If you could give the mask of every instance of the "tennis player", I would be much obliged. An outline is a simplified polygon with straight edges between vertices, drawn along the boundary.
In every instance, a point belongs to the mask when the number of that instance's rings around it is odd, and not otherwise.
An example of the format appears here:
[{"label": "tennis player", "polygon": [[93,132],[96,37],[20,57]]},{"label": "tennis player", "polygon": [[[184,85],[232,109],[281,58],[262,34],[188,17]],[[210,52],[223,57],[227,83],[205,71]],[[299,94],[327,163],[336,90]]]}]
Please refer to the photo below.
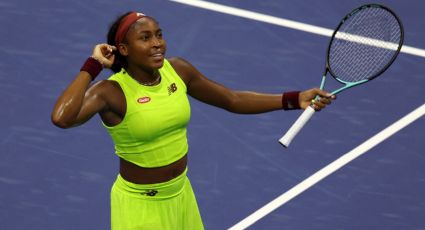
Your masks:
[{"label": "tennis player", "polygon": [[[52,120],[55,125],[62,128],[69,128],[83,124],[96,114],[100,115],[103,125],[111,136],[115,145],[115,151],[120,160],[120,171],[111,190],[111,229],[116,230],[143,229],[172,229],[193,230],[203,229],[203,225],[194,194],[187,176],[187,158],[188,148],[186,128],[190,118],[190,107],[187,95],[211,105],[219,107],[234,113],[243,114],[261,113],[283,109],[303,109],[310,105],[317,95],[321,96],[320,100],[314,102],[315,109],[319,110],[330,104],[332,99],[327,92],[315,88],[301,92],[288,92],[281,94],[268,94],[231,90],[208,79],[187,61],[181,58],[165,58],[166,45],[160,26],[154,18],[135,12],[128,12],[117,19],[110,27],[107,44],[99,44],[95,46],[92,54],[83,65],[78,75],[57,100],[52,113]],[[109,79],[90,84],[105,67],[111,69],[114,73]]]}]

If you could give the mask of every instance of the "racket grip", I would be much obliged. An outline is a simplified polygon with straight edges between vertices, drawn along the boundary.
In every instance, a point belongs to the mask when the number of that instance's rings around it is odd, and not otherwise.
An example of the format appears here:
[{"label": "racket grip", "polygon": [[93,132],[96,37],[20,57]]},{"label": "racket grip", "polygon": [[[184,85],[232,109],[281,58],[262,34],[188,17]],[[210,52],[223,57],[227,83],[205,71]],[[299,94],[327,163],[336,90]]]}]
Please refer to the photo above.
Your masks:
[{"label": "racket grip", "polygon": [[315,111],[311,106],[308,106],[301,115],[290,128],[283,137],[279,139],[279,141],[283,146],[287,148],[293,139],[303,127],[311,118]]}]

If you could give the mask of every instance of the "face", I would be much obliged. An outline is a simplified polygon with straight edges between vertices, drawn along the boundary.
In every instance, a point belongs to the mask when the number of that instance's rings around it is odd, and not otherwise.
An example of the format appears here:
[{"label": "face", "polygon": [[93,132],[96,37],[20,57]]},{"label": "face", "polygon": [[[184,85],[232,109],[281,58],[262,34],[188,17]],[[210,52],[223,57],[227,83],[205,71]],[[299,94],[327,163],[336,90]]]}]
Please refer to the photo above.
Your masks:
[{"label": "face", "polygon": [[126,55],[129,66],[133,65],[144,68],[149,69],[158,69],[162,67],[166,50],[166,43],[162,36],[162,31],[158,24],[152,19],[147,17],[144,17],[135,22],[130,28],[126,36],[126,42],[118,46],[119,50],[124,57]]}]

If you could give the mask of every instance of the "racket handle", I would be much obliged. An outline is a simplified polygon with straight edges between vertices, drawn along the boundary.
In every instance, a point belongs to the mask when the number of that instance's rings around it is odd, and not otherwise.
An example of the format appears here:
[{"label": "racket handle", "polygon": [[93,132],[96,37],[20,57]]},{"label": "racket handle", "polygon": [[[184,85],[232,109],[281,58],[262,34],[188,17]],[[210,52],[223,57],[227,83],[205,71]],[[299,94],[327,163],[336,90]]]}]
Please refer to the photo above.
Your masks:
[{"label": "racket handle", "polygon": [[310,106],[308,106],[301,115],[290,128],[283,137],[279,139],[279,141],[283,146],[287,148],[293,139],[303,127],[310,119],[315,112],[315,110]]}]

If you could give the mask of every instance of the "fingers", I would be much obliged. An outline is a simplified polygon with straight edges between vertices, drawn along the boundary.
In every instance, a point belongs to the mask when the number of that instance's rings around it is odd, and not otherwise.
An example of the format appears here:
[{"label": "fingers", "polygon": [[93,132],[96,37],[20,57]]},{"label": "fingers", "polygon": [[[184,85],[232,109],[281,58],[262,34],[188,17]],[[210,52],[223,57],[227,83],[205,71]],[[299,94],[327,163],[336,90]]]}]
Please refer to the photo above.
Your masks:
[{"label": "fingers", "polygon": [[336,100],[336,96],[329,93],[318,88],[314,88],[299,93],[299,99],[300,107],[303,109],[307,108],[309,105],[317,111],[319,111],[324,108],[328,105],[331,104],[332,100]]},{"label": "fingers", "polygon": [[110,45],[106,44],[102,44],[100,48],[102,52],[105,56],[108,55],[112,54],[114,50],[115,52],[116,48],[117,47]]},{"label": "fingers", "polygon": [[114,46],[104,43],[95,45],[92,56],[93,57],[101,62],[101,63],[104,67],[108,68],[113,65],[114,59],[114,52],[117,48]]},{"label": "fingers", "polygon": [[93,53],[92,55],[99,58],[106,58],[108,59],[113,53],[116,49],[116,47],[105,43],[101,44],[96,45],[93,51]]},{"label": "fingers", "polygon": [[321,111],[319,110],[324,109],[327,105],[331,104],[331,100],[330,100],[326,98],[320,98],[316,100],[312,100],[312,104],[310,105],[317,111]]},{"label": "fingers", "polygon": [[336,96],[325,91],[315,88],[314,91],[316,95],[315,97],[318,96],[318,98],[312,100],[311,105],[316,111],[319,111],[332,103],[333,102],[331,101],[336,99]]},{"label": "fingers", "polygon": [[324,98],[335,99],[336,97],[336,96],[330,93],[325,91],[318,88],[314,88],[316,89],[312,89],[314,90],[316,95],[321,96],[319,97]]}]

